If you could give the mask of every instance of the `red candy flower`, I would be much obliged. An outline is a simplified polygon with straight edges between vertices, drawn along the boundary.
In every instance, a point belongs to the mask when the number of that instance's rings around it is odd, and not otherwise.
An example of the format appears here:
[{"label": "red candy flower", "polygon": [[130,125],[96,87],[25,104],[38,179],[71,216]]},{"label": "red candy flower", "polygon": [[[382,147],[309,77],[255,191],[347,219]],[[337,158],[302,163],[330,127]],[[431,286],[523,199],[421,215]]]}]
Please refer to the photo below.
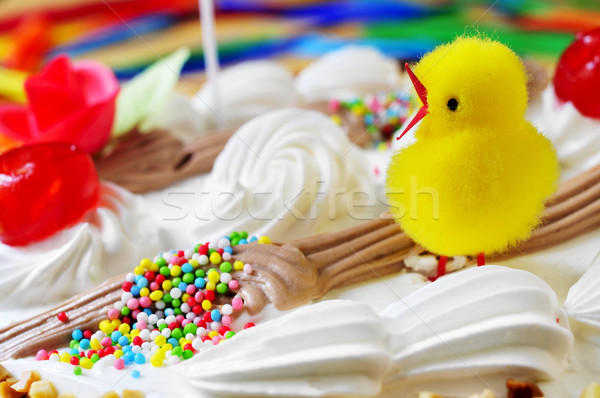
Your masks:
[{"label": "red candy flower", "polygon": [[25,143],[50,142],[64,142],[72,144],[91,154],[103,147],[109,138],[115,115],[115,104],[119,86],[114,73],[108,68],[98,63],[90,61],[80,61],[72,63],[66,56],[59,56],[51,61],[39,74],[29,77],[24,83],[29,105],[18,105],[14,104],[0,106],[0,132],[12,138]]},{"label": "red candy flower", "polygon": [[9,245],[24,245],[44,238],[80,220],[86,212],[97,204],[99,196],[99,182],[94,165],[89,155],[72,145],[61,143],[43,143],[45,144],[28,145],[0,154],[0,241]]}]

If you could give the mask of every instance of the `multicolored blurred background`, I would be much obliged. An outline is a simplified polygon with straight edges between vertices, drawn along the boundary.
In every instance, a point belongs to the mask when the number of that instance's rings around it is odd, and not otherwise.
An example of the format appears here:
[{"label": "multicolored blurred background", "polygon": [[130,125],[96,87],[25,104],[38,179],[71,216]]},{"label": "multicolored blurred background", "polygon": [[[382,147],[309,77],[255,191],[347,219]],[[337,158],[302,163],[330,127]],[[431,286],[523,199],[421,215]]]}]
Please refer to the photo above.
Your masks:
[{"label": "multicolored blurred background", "polygon": [[[218,37],[220,61],[224,65],[242,60],[265,57],[277,58],[296,71],[309,61],[328,51],[349,43],[368,44],[400,60],[414,60],[440,42],[450,40],[460,34],[478,32],[505,42],[521,55],[554,61],[571,41],[575,32],[600,25],[600,3],[596,0],[556,1],[524,0],[458,0],[454,1],[432,0],[422,2],[395,0],[216,0],[216,32]],[[192,56],[185,66],[184,73],[200,72],[204,67],[198,0],[1,0],[0,8],[0,95],[14,99],[20,98],[22,83],[27,74],[38,70],[45,62],[58,54],[65,53],[75,59],[87,58],[101,61],[112,67],[120,79],[128,79],[157,59],[184,45],[192,49]]]}]

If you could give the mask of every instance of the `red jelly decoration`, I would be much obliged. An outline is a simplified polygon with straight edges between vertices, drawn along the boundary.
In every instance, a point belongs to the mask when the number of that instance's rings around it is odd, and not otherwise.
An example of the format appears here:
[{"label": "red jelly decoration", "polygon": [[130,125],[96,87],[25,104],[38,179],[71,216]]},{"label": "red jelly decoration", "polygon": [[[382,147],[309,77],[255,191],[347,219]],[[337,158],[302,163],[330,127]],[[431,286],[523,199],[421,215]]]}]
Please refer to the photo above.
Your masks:
[{"label": "red jelly decoration", "polygon": [[90,156],[72,145],[61,143],[45,143],[33,145],[28,145],[11,150],[0,155],[0,237],[0,241],[11,246],[25,245],[49,236],[79,221],[87,211],[96,206],[98,201],[100,188],[97,174]]},{"label": "red jelly decoration", "polygon": [[600,119],[600,27],[591,30],[577,33],[575,41],[565,50],[559,61],[554,78],[554,87],[558,99],[564,102],[570,101],[583,115]]},{"label": "red jelly decoration", "polygon": [[57,317],[60,322],[64,322],[63,323],[68,321],[68,318],[65,312],[61,312],[59,313],[58,313]]}]

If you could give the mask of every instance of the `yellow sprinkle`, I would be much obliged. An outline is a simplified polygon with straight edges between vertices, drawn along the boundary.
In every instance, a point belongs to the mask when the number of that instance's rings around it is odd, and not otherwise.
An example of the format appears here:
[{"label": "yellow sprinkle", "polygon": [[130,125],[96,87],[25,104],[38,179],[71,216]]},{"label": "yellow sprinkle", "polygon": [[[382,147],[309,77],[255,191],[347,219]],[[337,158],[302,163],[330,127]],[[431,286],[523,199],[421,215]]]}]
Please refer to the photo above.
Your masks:
[{"label": "yellow sprinkle", "polygon": [[170,291],[172,288],[172,282],[169,280],[165,280],[162,284],[162,286],[163,290]]},{"label": "yellow sprinkle", "polygon": [[155,343],[160,347],[164,346],[166,343],[166,338],[162,335],[158,335],[155,339]]},{"label": "yellow sprinkle", "polygon": [[219,334],[218,333],[217,331],[212,331],[208,333],[208,337],[211,339]]},{"label": "yellow sprinkle", "polygon": [[152,292],[151,292],[149,296],[152,301],[157,301],[163,298],[163,293],[161,290],[157,290]]},{"label": "yellow sprinkle", "polygon": [[222,262],[222,258],[220,254],[217,252],[213,252],[210,256],[209,261],[214,264],[219,264]]},{"label": "yellow sprinkle", "polygon": [[150,294],[150,290],[146,287],[145,287],[141,289],[140,290],[140,296],[148,296]]},{"label": "yellow sprinkle", "polygon": [[70,363],[70,361],[71,355],[69,353],[65,352],[60,355],[60,360],[61,362]]},{"label": "yellow sprinkle", "polygon": [[124,355],[124,352],[121,350],[116,350],[114,353],[114,354],[117,359]]},{"label": "yellow sprinkle", "polygon": [[124,323],[120,325],[118,330],[124,335],[130,332],[131,329],[129,325],[125,323]]},{"label": "yellow sprinkle", "polygon": [[244,266],[243,262],[239,261],[235,261],[233,265],[235,270],[241,271],[241,269],[242,271]]},{"label": "yellow sprinkle", "polygon": [[110,322],[113,331],[119,328],[121,324],[122,323],[120,319],[115,319]]},{"label": "yellow sprinkle", "polygon": [[145,258],[141,260],[139,266],[147,270],[149,270],[152,264],[153,264],[151,260],[147,258]]},{"label": "yellow sprinkle", "polygon": [[212,305],[211,301],[207,300],[203,300],[202,303],[202,308],[205,310],[209,310],[212,306]]},{"label": "yellow sprinkle", "polygon": [[184,337],[183,337],[181,338],[180,338],[178,342],[179,344],[182,348],[186,346],[185,345],[192,343],[190,342]]},{"label": "yellow sprinkle", "polygon": [[144,269],[142,266],[138,266],[134,268],[134,273],[137,275],[143,275],[145,270]]},{"label": "yellow sprinkle", "polygon": [[173,266],[170,271],[170,275],[174,277],[176,277],[180,275],[181,273],[181,267],[179,266]]},{"label": "yellow sprinkle", "polygon": [[165,353],[167,351],[169,350],[172,350],[173,348],[172,344],[168,343],[167,343],[162,347],[162,351],[163,349]]},{"label": "yellow sprinkle", "polygon": [[188,293],[184,293],[181,298],[182,303],[183,302],[187,302],[190,297],[191,297]]},{"label": "yellow sprinkle", "polygon": [[153,367],[161,367],[163,363],[164,359],[157,356],[157,355],[153,355],[150,361]]},{"label": "yellow sprinkle", "polygon": [[207,282],[206,287],[207,290],[212,290],[213,292],[216,288],[216,286],[215,282]]},{"label": "yellow sprinkle", "polygon": [[194,267],[194,268],[199,266],[199,262],[195,259],[192,259],[187,262]]},{"label": "yellow sprinkle", "polygon": [[270,244],[271,242],[270,238],[267,237],[267,236],[263,236],[259,238],[258,241],[259,244]]},{"label": "yellow sprinkle", "polygon": [[[80,366],[85,369],[90,369],[93,367],[93,363],[90,358],[82,357],[80,360]],[[120,351],[122,355],[122,351],[118,350]],[[115,354],[116,356],[116,351]],[[118,356],[117,358],[119,358]]]},{"label": "yellow sprinkle", "polygon": [[215,283],[219,281],[220,279],[220,274],[216,271],[213,270],[209,271],[207,276],[208,276],[209,281]]},{"label": "yellow sprinkle", "polygon": [[331,119],[336,125],[341,126],[342,124],[342,120],[339,115],[335,114],[333,115],[331,115]]},{"label": "yellow sprinkle", "polygon": [[94,338],[90,340],[90,348],[96,351],[97,351],[102,348],[100,341]]},{"label": "yellow sprinkle", "polygon": [[132,338],[133,337],[139,336],[140,332],[141,331],[137,329],[133,329],[130,334]]}]

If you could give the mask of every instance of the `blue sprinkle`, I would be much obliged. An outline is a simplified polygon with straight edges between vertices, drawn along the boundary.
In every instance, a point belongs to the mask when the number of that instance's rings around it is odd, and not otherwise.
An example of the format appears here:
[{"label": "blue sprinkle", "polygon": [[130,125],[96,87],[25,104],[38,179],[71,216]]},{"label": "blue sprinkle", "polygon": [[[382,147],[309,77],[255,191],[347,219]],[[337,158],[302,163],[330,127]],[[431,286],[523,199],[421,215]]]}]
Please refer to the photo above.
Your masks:
[{"label": "blue sprinkle", "polygon": [[214,321],[219,322],[221,319],[221,314],[218,309],[217,311],[216,309],[211,311],[211,317],[213,320]]},{"label": "blue sprinkle", "polygon": [[259,239],[255,236],[251,237],[251,238],[249,242],[251,243],[256,241]]},{"label": "blue sprinkle", "polygon": [[125,358],[125,362],[128,364],[133,362],[135,358],[135,354],[133,352],[129,351],[123,355],[122,358]]},{"label": "blue sprinkle", "polygon": [[131,372],[131,376],[136,379],[140,377],[140,372],[138,370],[134,370]]},{"label": "blue sprinkle", "polygon": [[136,355],[135,353],[134,361],[138,364],[144,364],[146,360],[144,355],[141,353],[137,353]]},{"label": "blue sprinkle", "polygon": [[149,316],[152,315],[152,310],[150,308],[146,308],[142,311],[145,313]]},{"label": "blue sprinkle", "polygon": [[74,348],[70,348],[72,349],[68,349],[70,350],[68,351],[70,355],[80,354],[78,353],[80,352],[76,349]]},{"label": "blue sprinkle", "polygon": [[181,268],[184,273],[189,273],[193,271],[193,266],[191,264],[187,263],[184,263]]},{"label": "blue sprinkle", "polygon": [[173,308],[166,308],[164,311],[164,312],[166,316],[173,315],[174,315],[174,311]]},{"label": "blue sprinkle", "polygon": [[89,349],[90,347],[90,340],[85,338],[82,338],[79,344],[80,349],[85,350]]},{"label": "blue sprinkle", "polygon": [[111,333],[111,336],[110,336],[113,342],[118,342],[121,337],[123,336],[121,332],[117,330]]},{"label": "blue sprinkle", "polygon": [[137,286],[137,285],[133,285],[135,286],[132,286],[130,291],[131,293],[134,297],[138,297],[140,294],[140,287]]},{"label": "blue sprinkle", "polygon": [[125,353],[131,352],[131,349],[132,347],[128,345],[126,345],[122,347],[122,351]]},{"label": "blue sprinkle", "polygon": [[178,340],[173,337],[170,338],[166,341],[174,347],[179,346],[179,344]]},{"label": "blue sprinkle", "polygon": [[83,332],[79,329],[75,329],[72,333],[72,338],[75,340],[80,341],[83,337]]},{"label": "blue sprinkle", "polygon": [[[242,239],[239,241],[239,245],[241,245],[248,244],[248,240],[246,239]],[[232,254],[232,250],[231,253],[229,254]]]},{"label": "blue sprinkle", "polygon": [[129,339],[125,336],[121,336],[118,340],[118,344],[122,346],[123,347],[129,345]]},{"label": "blue sprinkle", "polygon": [[[226,246],[228,247],[224,248],[224,252],[226,252],[230,254],[234,253],[233,252],[233,248],[230,246]],[[240,239],[239,245],[240,244],[242,244]]]},{"label": "blue sprinkle", "polygon": [[205,282],[204,278],[196,277],[194,285],[195,283],[196,288],[202,289],[203,288],[206,286],[206,280]]},{"label": "blue sprinkle", "polygon": [[182,290],[180,291],[185,292],[187,288],[187,283],[183,282],[180,282],[178,286],[179,290]]},{"label": "blue sprinkle", "polygon": [[143,275],[135,275],[134,281],[136,285],[142,277],[143,279]]},{"label": "blue sprinkle", "polygon": [[137,281],[137,285],[139,288],[143,288],[148,286],[148,280],[144,277],[143,277],[138,280],[140,281]]}]

